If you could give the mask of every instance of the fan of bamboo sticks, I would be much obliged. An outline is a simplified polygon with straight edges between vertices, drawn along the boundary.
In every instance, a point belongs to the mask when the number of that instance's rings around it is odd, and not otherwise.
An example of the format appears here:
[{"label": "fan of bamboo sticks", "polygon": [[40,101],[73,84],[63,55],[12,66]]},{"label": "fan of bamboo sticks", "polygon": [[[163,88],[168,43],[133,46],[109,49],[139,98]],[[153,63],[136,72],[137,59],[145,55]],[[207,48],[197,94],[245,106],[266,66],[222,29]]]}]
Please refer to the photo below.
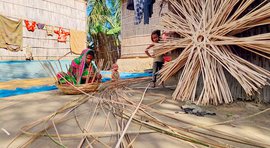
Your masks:
[{"label": "fan of bamboo sticks", "polygon": [[[161,55],[177,48],[183,48],[181,54],[174,60],[164,65],[163,69],[160,70],[160,82],[165,81],[173,75],[182,70],[176,90],[173,94],[173,98],[179,100],[191,100],[196,103],[205,105],[210,104],[218,105],[219,104],[232,102],[233,100],[224,72],[227,71],[240,83],[247,95],[252,95],[264,86],[269,84],[270,72],[243,59],[232,52],[232,46],[237,46],[268,59],[270,58],[270,33],[266,33],[262,34],[245,37],[238,37],[235,35],[255,27],[270,24],[270,3],[267,1],[243,0],[169,0],[173,10],[165,14],[162,18],[160,28],[167,31],[172,31],[181,35],[181,38],[171,40],[160,44],[154,47],[155,52],[155,56]],[[200,75],[203,80],[203,88],[199,95],[195,97],[198,82]]]}]

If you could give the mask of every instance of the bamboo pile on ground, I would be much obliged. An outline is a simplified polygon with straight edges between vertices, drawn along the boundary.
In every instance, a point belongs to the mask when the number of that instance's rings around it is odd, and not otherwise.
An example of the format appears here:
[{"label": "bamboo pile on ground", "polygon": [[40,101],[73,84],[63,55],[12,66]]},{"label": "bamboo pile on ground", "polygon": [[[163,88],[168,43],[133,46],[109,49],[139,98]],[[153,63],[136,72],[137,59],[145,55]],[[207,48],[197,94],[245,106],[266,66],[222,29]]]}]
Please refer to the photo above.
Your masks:
[{"label": "bamboo pile on ground", "polygon": [[[160,103],[165,99],[153,100],[149,103],[144,102],[145,96],[149,95],[147,91],[149,84],[144,91],[134,90],[128,85],[144,82],[146,78],[140,78],[121,81],[121,85],[117,85],[113,88],[104,86],[103,90],[98,93],[87,93],[67,103],[48,116],[43,117],[21,128],[21,133],[10,143],[9,148],[21,136],[26,135],[30,137],[19,147],[28,147],[42,137],[47,137],[60,147],[68,147],[66,140],[77,139],[72,141],[72,143],[77,142],[77,147],[133,147],[136,140],[141,134],[160,133],[166,136],[179,140],[192,145],[214,147],[228,147],[228,143],[215,140],[218,138],[227,141],[235,142],[245,145],[264,147],[269,147],[269,145],[256,141],[234,136],[230,134],[204,127],[181,119],[169,114],[164,113],[152,107],[152,105]],[[76,128],[68,126],[72,129],[72,133],[67,133],[67,131],[60,130],[65,123],[72,120],[76,123]],[[186,126],[195,126],[198,128],[182,128]],[[178,122],[176,126],[171,121],[175,120]],[[80,110],[85,104],[86,110]],[[110,81],[105,84],[109,86]],[[142,96],[138,96],[138,94],[143,94]],[[158,98],[164,97],[163,95]],[[102,119],[102,122],[98,121]],[[99,123],[105,123],[102,125]]]},{"label": "bamboo pile on ground", "polygon": [[[173,95],[174,99],[183,101],[190,100],[202,105],[212,104],[216,105],[226,103],[231,103],[233,100],[225,75],[224,71],[228,71],[240,84],[248,96],[255,95],[264,86],[269,84],[270,72],[260,67],[245,60],[233,53],[233,46],[238,46],[246,50],[264,57],[270,59],[270,33],[261,34],[245,37],[236,37],[236,35],[249,29],[263,25],[270,25],[270,5],[269,1],[242,0],[181,0],[169,0],[172,7],[172,12],[169,12],[162,17],[162,21],[160,25],[161,29],[178,33],[182,38],[162,42],[152,48],[157,51],[155,57],[179,48],[183,48],[182,53],[174,60],[165,64],[164,68],[160,70],[160,83],[165,81],[178,72],[182,70],[177,87]],[[197,84],[201,75],[204,83],[200,93],[196,95]]]}]

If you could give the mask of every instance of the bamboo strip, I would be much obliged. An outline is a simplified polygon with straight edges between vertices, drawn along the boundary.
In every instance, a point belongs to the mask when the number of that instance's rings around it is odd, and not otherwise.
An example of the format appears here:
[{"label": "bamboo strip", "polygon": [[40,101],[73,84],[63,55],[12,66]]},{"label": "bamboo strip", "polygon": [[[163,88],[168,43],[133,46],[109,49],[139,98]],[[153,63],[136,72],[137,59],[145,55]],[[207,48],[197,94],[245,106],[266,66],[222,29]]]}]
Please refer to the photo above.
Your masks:
[{"label": "bamboo strip", "polygon": [[136,108],[130,117],[128,121],[126,126],[125,127],[124,131],[122,132],[121,136],[118,141],[115,147],[115,148],[119,148],[121,142],[123,138],[123,137],[125,134],[128,128],[131,121],[138,110],[140,106],[140,105],[142,102],[144,98],[145,94],[147,90],[150,85],[149,83],[145,90],[143,94],[141,99]]}]

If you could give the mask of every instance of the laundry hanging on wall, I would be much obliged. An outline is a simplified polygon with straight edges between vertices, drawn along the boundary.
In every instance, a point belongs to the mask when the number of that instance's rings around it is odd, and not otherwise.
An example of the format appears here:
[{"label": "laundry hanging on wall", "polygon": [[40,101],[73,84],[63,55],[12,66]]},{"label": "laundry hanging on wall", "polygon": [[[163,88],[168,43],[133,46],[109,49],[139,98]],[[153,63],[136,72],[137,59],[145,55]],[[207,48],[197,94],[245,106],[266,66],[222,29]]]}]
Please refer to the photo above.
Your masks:
[{"label": "laundry hanging on wall", "polygon": [[134,1],[135,15],[135,23],[136,25],[140,24],[143,17],[143,12],[144,4],[144,0],[136,0]]},{"label": "laundry hanging on wall", "polygon": [[127,9],[130,10],[134,10],[134,0],[128,0],[127,3]]},{"label": "laundry hanging on wall", "polygon": [[153,13],[153,5],[155,2],[155,0],[147,0],[145,1],[144,2],[144,11],[143,9],[144,13],[144,24],[149,24],[149,18],[151,18]]},{"label": "laundry hanging on wall", "polygon": [[149,18],[151,18],[153,13],[153,6],[155,2],[155,0],[133,0],[128,1],[127,5],[127,9],[132,10],[132,9],[131,5],[133,1],[134,7],[135,21],[135,25],[137,25],[141,23],[143,17],[144,19],[144,24],[149,24]]},{"label": "laundry hanging on wall", "polygon": [[1,15],[0,16],[0,48],[4,48],[11,51],[16,52],[22,50],[23,29],[22,20],[16,21],[9,19]]},{"label": "laundry hanging on wall", "polygon": [[45,26],[45,24],[39,23],[37,25],[38,30],[39,29],[43,29]]},{"label": "laundry hanging on wall", "polygon": [[59,41],[57,42],[66,42],[67,36],[71,34],[68,32],[64,31],[62,27],[59,27],[59,29],[54,31],[58,36],[57,40]]},{"label": "laundry hanging on wall", "polygon": [[[0,48],[2,48],[15,52],[24,50],[22,49],[23,39],[23,21],[24,21],[26,27],[28,31],[34,32],[36,28],[41,29],[45,29],[47,33],[48,36],[53,36],[54,33],[58,35],[57,37],[57,41],[65,43],[67,39],[67,36],[71,34],[70,33],[69,31],[65,30],[61,27],[57,27],[57,31],[54,26],[46,25],[42,23],[38,23],[34,21],[25,20],[14,21],[4,16],[0,15]],[[73,43],[77,43],[75,44],[77,45],[73,44],[73,50],[76,46],[80,51],[81,46],[84,49],[86,45],[86,37],[85,32],[81,33],[78,31],[73,31]],[[31,55],[26,54],[26,59],[32,59]],[[84,37],[80,37],[81,34]]]},{"label": "laundry hanging on wall", "polygon": [[27,20],[24,20],[27,30],[30,31],[34,32],[36,27],[36,22],[34,21],[31,22]]},{"label": "laundry hanging on wall", "polygon": [[45,27],[47,34],[47,36],[53,36],[54,31],[54,27],[49,25],[46,25]]},{"label": "laundry hanging on wall", "polygon": [[70,45],[72,53],[77,54],[81,54],[81,53],[86,47],[86,33],[84,31],[72,30],[71,28],[70,33]]}]

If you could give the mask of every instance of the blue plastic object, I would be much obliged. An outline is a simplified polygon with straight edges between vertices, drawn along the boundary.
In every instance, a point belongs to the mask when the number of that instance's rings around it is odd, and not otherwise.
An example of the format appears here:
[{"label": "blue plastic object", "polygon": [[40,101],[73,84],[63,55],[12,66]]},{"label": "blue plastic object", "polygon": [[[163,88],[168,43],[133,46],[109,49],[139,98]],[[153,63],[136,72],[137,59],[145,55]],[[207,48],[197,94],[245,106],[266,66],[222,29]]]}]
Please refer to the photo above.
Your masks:
[{"label": "blue plastic object", "polygon": [[12,96],[26,94],[31,93],[35,93],[40,92],[54,90],[58,88],[54,85],[52,86],[36,86],[28,88],[17,88],[14,90],[9,90],[3,89],[1,90],[0,88],[0,98]]},{"label": "blue plastic object", "polygon": [[[12,96],[25,94],[34,93],[40,92],[54,90],[58,88],[54,85],[52,86],[36,86],[28,88],[17,88],[14,90],[0,89],[0,98]],[[120,78],[123,79],[135,78],[151,76],[151,73],[130,73],[122,72],[124,73],[120,73]],[[108,77],[103,77],[102,80],[102,82],[110,81],[112,79]],[[101,74],[104,75],[109,75],[112,73],[109,71],[102,71]]]}]

